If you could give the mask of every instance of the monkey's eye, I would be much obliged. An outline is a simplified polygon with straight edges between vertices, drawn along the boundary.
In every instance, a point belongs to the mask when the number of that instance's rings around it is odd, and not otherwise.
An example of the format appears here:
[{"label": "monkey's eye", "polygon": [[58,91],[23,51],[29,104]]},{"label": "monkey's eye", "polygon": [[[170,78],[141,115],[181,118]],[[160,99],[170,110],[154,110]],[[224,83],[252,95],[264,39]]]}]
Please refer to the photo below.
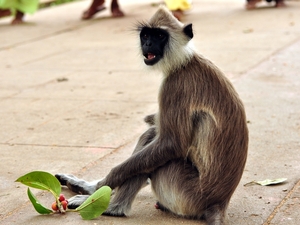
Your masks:
[{"label": "monkey's eye", "polygon": [[159,36],[158,37],[161,39],[162,39],[166,36],[165,35],[161,33],[157,35]]},{"label": "monkey's eye", "polygon": [[141,37],[141,39],[145,41],[149,39],[149,36],[146,34],[142,34]]},{"label": "monkey's eye", "polygon": [[141,33],[141,38],[146,39],[148,38],[148,34],[146,33]]}]

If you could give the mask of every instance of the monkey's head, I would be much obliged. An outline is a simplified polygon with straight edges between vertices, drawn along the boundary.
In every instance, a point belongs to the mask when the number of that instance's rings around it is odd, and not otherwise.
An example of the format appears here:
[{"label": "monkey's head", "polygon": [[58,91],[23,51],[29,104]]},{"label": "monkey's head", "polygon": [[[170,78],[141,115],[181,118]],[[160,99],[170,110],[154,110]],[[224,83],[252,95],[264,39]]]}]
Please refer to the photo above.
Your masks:
[{"label": "monkey's head", "polygon": [[139,23],[138,28],[140,35],[141,52],[144,57],[144,61],[146,65],[151,66],[157,65],[163,72],[168,73],[171,69],[175,69],[179,66],[183,65],[190,59],[193,54],[193,49],[189,43],[193,36],[192,24],[185,25],[178,21],[166,7],[161,6],[158,10],[152,17],[148,22]]}]

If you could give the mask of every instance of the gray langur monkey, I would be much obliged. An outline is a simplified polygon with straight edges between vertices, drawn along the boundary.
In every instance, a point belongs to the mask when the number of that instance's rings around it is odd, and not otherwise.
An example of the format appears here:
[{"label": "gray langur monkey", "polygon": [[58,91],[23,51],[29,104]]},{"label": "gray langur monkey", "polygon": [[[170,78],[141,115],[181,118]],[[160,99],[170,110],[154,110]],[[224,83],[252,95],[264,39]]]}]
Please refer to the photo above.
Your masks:
[{"label": "gray langur monkey", "polygon": [[102,186],[107,185],[116,191],[105,214],[115,216],[123,216],[128,214],[135,196],[149,179],[154,193],[157,199],[156,207],[183,217],[197,219],[205,219],[209,225],[225,224],[225,215],[230,199],[240,180],[246,163],[248,144],[248,132],[245,113],[243,105],[232,85],[219,69],[208,60],[195,52],[190,42],[193,37],[192,24],[184,25],[180,22],[164,7],[160,7],[149,21],[137,24],[140,36],[141,50],[146,65],[159,69],[163,72],[163,79],[158,97],[159,107],[158,114],[148,116],[144,119],[149,125],[149,129],[141,136],[131,157],[111,170],[109,174],[102,180],[91,182],[84,181],[72,175],[56,174],[62,185],[67,185],[72,191],[82,194],[74,197],[69,201],[69,207],[76,208],[91,194]]}]

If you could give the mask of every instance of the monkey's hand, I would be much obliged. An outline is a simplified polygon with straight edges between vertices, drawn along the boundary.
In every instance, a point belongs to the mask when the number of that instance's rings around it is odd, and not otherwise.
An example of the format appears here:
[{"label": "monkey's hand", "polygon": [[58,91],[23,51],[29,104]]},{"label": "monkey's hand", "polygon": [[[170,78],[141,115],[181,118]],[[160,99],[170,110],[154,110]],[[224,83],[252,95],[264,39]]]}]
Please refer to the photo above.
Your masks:
[{"label": "monkey's hand", "polygon": [[84,194],[90,195],[96,191],[97,189],[97,184],[99,181],[90,182],[80,179],[73,175],[61,174],[56,174],[55,176],[59,181],[61,184],[66,186],[72,191],[79,194]]}]

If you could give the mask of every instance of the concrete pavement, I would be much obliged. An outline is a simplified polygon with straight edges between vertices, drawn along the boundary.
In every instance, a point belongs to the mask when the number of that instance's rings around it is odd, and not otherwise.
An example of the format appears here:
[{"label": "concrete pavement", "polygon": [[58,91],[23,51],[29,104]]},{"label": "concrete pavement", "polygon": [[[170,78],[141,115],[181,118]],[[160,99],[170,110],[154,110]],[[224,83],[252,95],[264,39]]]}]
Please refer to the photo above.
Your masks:
[{"label": "concrete pavement", "polygon": [[[124,218],[101,217],[92,221],[85,221],[75,213],[69,213],[65,215],[41,216],[36,213],[28,199],[25,186],[14,182],[19,176],[34,170],[43,170],[54,174],[58,172],[72,173],[88,180],[96,179],[105,175],[115,165],[121,162],[130,155],[138,136],[146,128],[142,120],[145,115],[155,112],[157,108],[157,93],[161,78],[159,74],[150,73],[145,70],[137,49],[138,43],[137,34],[132,30],[136,21],[148,19],[156,10],[155,4],[161,1],[119,1],[127,16],[123,18],[111,19],[107,10],[90,21],[79,21],[82,11],[89,5],[91,1],[80,1],[42,10],[31,16],[26,16],[27,24],[20,26],[9,26],[9,18],[0,20],[0,158],[0,224],[172,224],[205,224],[200,221],[185,220],[159,211],[153,207],[155,200],[148,186],[137,195],[130,217]],[[263,6],[255,11],[244,11],[244,1],[236,0],[193,0],[193,9],[187,15],[184,22],[192,22],[195,30],[194,42],[199,52],[215,62],[229,77],[238,91],[245,105],[249,122],[250,138],[249,156],[243,178],[229,205],[228,212],[229,224],[244,225],[268,224],[297,225],[300,220],[300,78],[300,1],[287,1],[287,8],[275,9]],[[284,184],[266,187],[260,186],[242,186],[250,181],[277,178],[281,177],[289,178]],[[53,200],[47,193],[35,191],[42,203],[50,206]],[[69,197],[73,194],[64,188],[63,192]]]}]

